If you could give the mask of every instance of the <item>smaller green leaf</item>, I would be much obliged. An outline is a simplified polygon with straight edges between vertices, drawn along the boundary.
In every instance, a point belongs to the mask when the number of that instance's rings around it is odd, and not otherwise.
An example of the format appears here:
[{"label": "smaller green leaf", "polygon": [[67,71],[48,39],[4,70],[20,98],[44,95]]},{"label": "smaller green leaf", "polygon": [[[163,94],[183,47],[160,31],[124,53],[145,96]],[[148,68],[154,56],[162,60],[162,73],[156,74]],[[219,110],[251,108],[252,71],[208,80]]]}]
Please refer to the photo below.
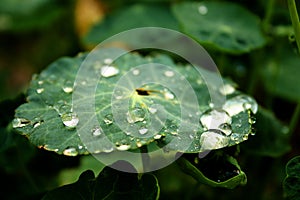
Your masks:
[{"label": "smaller green leaf", "polygon": [[288,127],[283,124],[275,117],[273,113],[259,106],[258,112],[256,116],[256,122],[255,127],[256,133],[255,137],[251,137],[248,141],[242,144],[241,147],[247,152],[258,155],[263,156],[277,157],[281,156],[290,151],[291,147],[289,143],[290,135],[287,133],[289,132]]},{"label": "smaller green leaf", "polygon": [[135,4],[130,6],[123,6],[120,10],[116,10],[110,14],[102,21],[94,26],[84,39],[84,42],[90,45],[97,44],[110,37],[123,31],[126,31],[130,29],[142,27],[160,27],[173,29],[177,29],[178,26],[176,20],[168,7],[162,4]]},{"label": "smaller green leaf", "polygon": [[286,166],[286,173],[287,175],[283,183],[284,195],[286,199],[291,200],[299,200],[300,198],[300,156],[296,156],[289,161]]},{"label": "smaller green leaf", "polygon": [[[118,199],[143,199],[149,200],[158,199],[159,195],[159,186],[157,180],[155,176],[150,174],[145,174],[140,178],[138,178],[138,174],[134,173],[127,173],[118,171],[110,167],[105,167],[98,176],[96,179],[92,171],[88,170],[81,174],[78,181],[72,184],[66,185],[49,192],[43,197],[43,200],[72,199],[105,199],[109,200]],[[127,163],[122,161],[118,161],[112,165],[112,167],[115,165],[127,165],[128,168],[133,168],[133,166]]]},{"label": "smaller green leaf", "polygon": [[180,23],[183,31],[203,44],[209,44],[222,51],[233,53],[244,53],[260,47],[264,45],[266,41],[265,40],[260,29],[258,17],[239,5],[228,2],[209,2],[207,1],[203,2],[185,2],[173,5],[173,12]]},{"label": "smaller green leaf", "polygon": [[33,30],[46,28],[62,16],[66,9],[60,1],[54,0],[25,0],[21,1],[17,0],[2,0],[0,10],[0,31],[16,31],[14,32]]},{"label": "smaller green leaf", "polygon": [[245,185],[247,181],[246,175],[241,169],[237,161],[234,157],[224,154],[220,150],[215,152],[210,152],[214,155],[208,155],[207,157],[200,159],[197,154],[186,154],[177,161],[177,162],[184,172],[190,175],[197,181],[204,184],[214,187],[220,187],[230,189],[232,189],[240,185]]}]

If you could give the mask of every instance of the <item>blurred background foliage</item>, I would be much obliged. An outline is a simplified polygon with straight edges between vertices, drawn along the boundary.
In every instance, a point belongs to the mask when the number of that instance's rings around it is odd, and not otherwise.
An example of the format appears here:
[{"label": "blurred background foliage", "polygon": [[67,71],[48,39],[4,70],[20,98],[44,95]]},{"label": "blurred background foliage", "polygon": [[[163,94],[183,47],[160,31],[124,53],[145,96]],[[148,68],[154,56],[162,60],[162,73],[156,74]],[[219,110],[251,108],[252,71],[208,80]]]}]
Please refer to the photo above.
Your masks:
[{"label": "blurred background foliage", "polygon": [[[161,199],[273,199],[283,199],[282,183],[286,175],[285,164],[293,157],[300,154],[300,127],[298,122],[300,110],[300,57],[298,52],[286,0],[229,0],[209,1],[207,10],[195,10],[201,1],[165,0],[115,0],[111,1],[107,0],[0,0],[0,118],[0,172],[3,185],[0,190],[2,199],[40,199],[47,191],[62,185],[75,182],[83,171],[91,168],[97,175],[103,167],[92,156],[66,157],[34,147],[23,137],[14,132],[10,124],[16,107],[26,101],[23,95],[33,74],[38,73],[60,56],[74,56],[80,52],[90,50],[107,37],[127,29],[144,26],[158,26],[179,30],[191,36],[205,47],[216,63],[222,75],[231,79],[238,84],[240,90],[254,96],[261,106],[256,121],[256,135],[240,145],[239,162],[248,179],[248,184],[232,190],[215,188],[196,184],[194,179],[182,173],[175,164],[156,172],[161,189]],[[194,12],[202,12],[203,18],[196,17]],[[296,7],[300,7],[299,0]]]}]

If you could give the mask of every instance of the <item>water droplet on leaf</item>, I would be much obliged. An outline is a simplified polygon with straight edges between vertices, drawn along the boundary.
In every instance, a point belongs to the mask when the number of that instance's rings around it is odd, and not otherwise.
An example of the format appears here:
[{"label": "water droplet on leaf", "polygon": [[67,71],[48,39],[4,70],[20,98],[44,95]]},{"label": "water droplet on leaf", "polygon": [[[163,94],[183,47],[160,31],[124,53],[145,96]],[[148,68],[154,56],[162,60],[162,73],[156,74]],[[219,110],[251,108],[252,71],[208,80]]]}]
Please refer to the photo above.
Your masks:
[{"label": "water droplet on leaf", "polygon": [[198,8],[198,12],[202,15],[206,15],[208,13],[208,9],[207,8],[205,5],[200,5]]},{"label": "water droplet on leaf", "polygon": [[107,58],[105,59],[104,60],[104,64],[108,65],[112,64],[113,60],[111,58]]},{"label": "water droplet on leaf", "polygon": [[42,121],[38,121],[40,122],[37,122],[33,124],[33,128],[35,128],[39,127],[42,123]]},{"label": "water droplet on leaf", "polygon": [[44,88],[39,88],[35,91],[39,94],[42,94],[40,93],[44,92]]},{"label": "water droplet on leaf", "polygon": [[141,128],[140,130],[139,128],[139,133],[142,134],[142,135],[147,133],[148,131],[148,129],[146,128]]},{"label": "water droplet on leaf", "polygon": [[169,91],[170,90],[164,89],[164,95],[165,99],[170,100],[175,98],[174,94]]},{"label": "water droplet on leaf", "polygon": [[213,130],[208,130],[210,131],[203,132],[200,138],[201,149],[199,150],[204,151],[218,149],[225,147],[229,144],[229,138],[221,134],[221,132]]},{"label": "water droplet on leaf", "polygon": [[145,118],[146,113],[144,109],[140,108],[134,108],[130,110],[127,113],[127,120],[129,123],[133,123],[141,121],[143,121]]},{"label": "water droplet on leaf", "polygon": [[92,128],[92,132],[93,136],[100,136],[102,134],[103,130],[102,131],[101,127],[97,126],[93,129]]},{"label": "water droplet on leaf", "polygon": [[66,81],[63,87],[62,88],[65,93],[72,93],[73,91],[73,85],[74,85],[72,81]]},{"label": "water droplet on leaf", "polygon": [[71,128],[75,128],[77,125],[79,121],[79,119],[75,113],[64,113],[66,114],[62,114],[61,117],[63,124],[67,127]]},{"label": "water droplet on leaf", "polygon": [[13,129],[14,128],[20,128],[26,126],[30,124],[30,120],[29,120],[22,118],[15,118],[12,122]]},{"label": "water droplet on leaf", "polygon": [[252,98],[246,95],[239,95],[237,96],[232,98],[226,101],[224,105],[223,104],[223,109],[227,111],[231,117],[232,116],[236,115],[239,113],[247,110],[251,110],[254,114],[257,112],[258,106],[255,100]]},{"label": "water droplet on leaf", "polygon": [[78,154],[77,150],[73,147],[69,148],[68,148],[63,151],[63,154],[67,156],[77,156]]},{"label": "water droplet on leaf", "polygon": [[131,146],[126,144],[122,144],[122,145],[116,147],[116,149],[120,150],[121,151],[125,151],[129,149],[130,149]]},{"label": "water droplet on leaf", "polygon": [[232,133],[232,129],[230,124],[226,123],[222,123],[224,124],[220,124],[218,128],[220,129],[218,130],[220,130],[227,136],[228,136]]},{"label": "water droplet on leaf", "polygon": [[103,66],[101,69],[101,75],[104,77],[111,77],[117,75],[119,72],[120,71],[116,68],[112,66]]},{"label": "water droplet on leaf", "polygon": [[223,110],[217,110],[213,109],[206,112],[200,117],[200,122],[203,127],[205,130],[212,129],[219,129],[219,126],[222,124],[231,124],[231,120],[232,120],[230,116]]},{"label": "water droplet on leaf", "polygon": [[137,69],[135,69],[132,71],[133,75],[139,75],[140,73],[141,72]]},{"label": "water droplet on leaf", "polygon": [[104,118],[103,120],[105,124],[109,125],[113,123],[113,115],[111,114],[107,114]]},{"label": "water droplet on leaf", "polygon": [[172,71],[166,71],[165,70],[164,75],[168,77],[173,77],[175,73]]},{"label": "water droplet on leaf", "polygon": [[154,139],[159,139],[163,136],[159,134],[158,134],[154,136]]},{"label": "water droplet on leaf", "polygon": [[149,107],[149,112],[153,114],[155,114],[157,112],[157,108],[151,107]]},{"label": "water droplet on leaf", "polygon": [[225,95],[229,95],[235,92],[235,88],[231,85],[230,84],[226,84],[222,86],[222,88],[221,86],[219,90],[221,94]]}]

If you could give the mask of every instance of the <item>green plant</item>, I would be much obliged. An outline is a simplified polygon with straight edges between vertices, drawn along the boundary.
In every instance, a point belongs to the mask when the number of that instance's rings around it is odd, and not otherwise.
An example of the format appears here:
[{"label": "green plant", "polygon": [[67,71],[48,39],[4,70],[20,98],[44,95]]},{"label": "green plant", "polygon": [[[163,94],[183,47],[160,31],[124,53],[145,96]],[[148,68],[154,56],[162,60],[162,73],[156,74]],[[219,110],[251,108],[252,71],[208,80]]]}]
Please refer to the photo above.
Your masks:
[{"label": "green plant", "polygon": [[[100,2],[106,12],[104,18],[93,26],[85,36],[77,38],[77,44],[58,40],[58,44],[71,46],[65,48],[69,56],[60,58],[41,71],[37,69],[27,89],[26,98],[22,95],[1,102],[0,138],[1,142],[0,153],[1,173],[8,184],[2,190],[6,199],[181,199],[227,199],[231,198],[262,199],[299,199],[298,156],[287,163],[285,179],[284,164],[292,157],[299,154],[298,136],[299,128],[299,68],[300,36],[296,1],[249,1],[176,1],[168,0],[146,1],[103,1]],[[106,59],[115,56],[108,50],[100,50],[96,61],[91,63],[93,73],[102,75],[101,83],[93,91],[96,96],[88,96],[79,88],[90,85],[97,76],[81,76],[78,71],[92,52],[74,54],[93,47],[111,36],[127,30],[144,26],[155,26],[181,31],[205,47],[215,61],[222,76],[223,87],[218,86],[218,81],[212,81],[205,84],[198,71],[182,58],[169,52],[152,49],[137,50],[122,56],[112,63]],[[39,30],[42,34],[60,17],[64,20],[63,9],[74,9],[73,3],[44,2],[49,12],[38,20],[40,3],[25,2],[32,15],[23,16],[25,11],[13,11],[11,4],[1,8],[0,23],[6,24],[1,30],[4,36],[12,33],[18,35]],[[98,155],[125,152],[150,154],[160,148],[169,151],[183,154],[176,162],[150,173],[127,173],[110,168]],[[138,87],[133,87],[124,95],[129,107],[125,125],[136,125],[141,135],[129,134],[130,129],[116,123],[112,108],[119,98],[115,95],[127,85],[136,85],[134,77],[140,80],[168,80],[162,84],[149,83]],[[150,171],[148,156],[141,156],[144,166],[136,167],[127,162],[115,160],[110,165],[116,168],[121,165],[131,172]],[[88,109],[82,115],[98,121],[100,126],[83,121],[75,111],[84,102],[95,102],[95,114]],[[226,97],[220,111],[211,104],[211,92],[222,93]],[[206,123],[207,117],[223,117],[217,128]],[[218,74],[200,68],[200,72],[214,80],[219,78]],[[151,120],[161,126],[151,137],[143,137],[152,131]],[[77,132],[87,126],[89,136],[86,141]],[[185,88],[179,74],[184,75],[190,86]],[[147,64],[153,68],[140,70],[133,67]],[[123,41],[116,46],[127,48],[131,41]],[[168,115],[160,113],[157,105],[162,105]],[[173,71],[150,63],[157,63],[170,67]],[[144,37],[135,37],[134,42],[141,43]],[[19,18],[27,21],[23,24],[14,23]],[[206,135],[214,135],[215,141],[208,140]],[[182,109],[191,116],[181,117]],[[103,67],[110,67],[108,74],[102,71]],[[10,188],[11,182],[17,189],[17,193]],[[7,15],[13,20],[7,26]],[[102,140],[104,135],[111,143]],[[160,35],[153,35],[156,39],[160,40]],[[193,97],[199,102],[193,105]],[[1,92],[6,96],[5,89],[1,88]],[[186,128],[186,134],[180,127]],[[70,36],[74,34],[70,28]]]}]

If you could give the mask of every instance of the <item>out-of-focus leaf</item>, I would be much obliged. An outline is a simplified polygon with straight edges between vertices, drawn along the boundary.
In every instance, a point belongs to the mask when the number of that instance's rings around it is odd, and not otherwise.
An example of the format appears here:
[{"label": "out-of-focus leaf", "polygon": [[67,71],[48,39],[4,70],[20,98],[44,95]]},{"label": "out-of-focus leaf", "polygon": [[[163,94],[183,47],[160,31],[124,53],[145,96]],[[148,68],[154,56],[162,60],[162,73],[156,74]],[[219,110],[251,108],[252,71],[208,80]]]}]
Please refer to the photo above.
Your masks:
[{"label": "out-of-focus leaf", "polygon": [[284,195],[287,200],[299,200],[300,198],[300,156],[296,156],[289,161],[286,166],[286,173],[287,175],[283,183]]},{"label": "out-of-focus leaf", "polygon": [[[247,182],[247,178],[245,173],[241,169],[236,159],[233,157],[221,152],[221,155],[218,155],[218,153],[211,152],[208,156],[200,159],[197,154],[186,154],[181,157],[177,162],[184,172],[190,175],[197,181],[204,184],[214,187],[220,187],[230,189],[232,189],[240,185],[245,185]],[[209,155],[213,153],[213,156]]]},{"label": "out-of-focus leaf", "polygon": [[66,8],[63,7],[63,5],[70,1],[62,3],[56,0],[24,0],[20,1],[16,0],[2,0],[0,10],[0,31],[25,31],[29,30],[46,28],[47,27],[56,20],[64,13]]},{"label": "out-of-focus leaf", "polygon": [[258,155],[263,156],[278,157],[283,155],[288,152],[291,148],[290,144],[290,137],[288,127],[284,125],[275,117],[273,113],[261,107],[260,107],[256,116],[256,122],[255,127],[256,133],[255,137],[251,137],[247,142],[242,144],[241,147],[247,152]]},{"label": "out-of-focus leaf", "polygon": [[127,30],[135,28],[144,27],[158,27],[174,29],[178,29],[178,25],[176,20],[172,14],[168,6],[161,4],[133,4],[135,5],[121,7],[121,8],[112,13],[107,15],[104,19],[93,27],[87,35],[83,41],[88,45],[96,45],[106,39],[114,35]]},{"label": "out-of-focus leaf", "polygon": [[63,186],[47,193],[43,198],[43,200],[52,200],[63,199],[67,200],[76,199],[108,199],[112,200],[116,199],[142,199],[153,200],[158,199],[159,195],[159,186],[157,180],[155,176],[150,174],[145,174],[138,178],[138,174],[134,173],[127,173],[118,171],[109,167],[105,167],[99,175],[95,179],[93,172],[89,170],[82,173],[77,182],[72,184]]},{"label": "out-of-focus leaf", "polygon": [[266,67],[262,68],[262,72],[263,78],[262,80],[266,88],[270,93],[283,98],[298,102],[300,101],[300,78],[299,80],[300,69],[299,65],[300,61],[300,57],[293,52],[290,47],[286,48],[287,47],[282,47],[280,53],[273,55],[272,53],[272,58],[266,63]]},{"label": "out-of-focus leaf", "polygon": [[183,32],[194,38],[202,44],[208,44],[222,51],[236,54],[239,53],[244,53],[263,46],[266,42],[260,29],[259,18],[241,6],[228,2],[213,2],[205,1],[203,2],[186,2],[174,4],[173,11],[176,17],[180,22]]}]

